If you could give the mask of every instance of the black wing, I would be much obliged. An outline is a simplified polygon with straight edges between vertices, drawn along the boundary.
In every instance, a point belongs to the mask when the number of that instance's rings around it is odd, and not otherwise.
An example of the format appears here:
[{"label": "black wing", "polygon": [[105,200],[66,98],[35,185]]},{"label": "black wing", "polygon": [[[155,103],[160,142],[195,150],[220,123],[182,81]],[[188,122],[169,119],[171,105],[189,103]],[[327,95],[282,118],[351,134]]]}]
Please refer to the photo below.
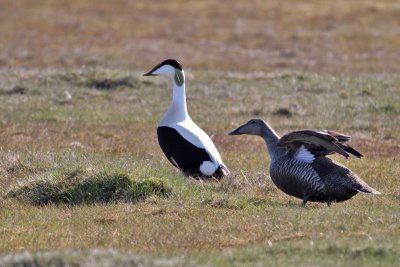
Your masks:
[{"label": "black wing", "polygon": [[345,135],[332,131],[322,130],[324,131],[303,130],[291,132],[281,137],[278,143],[278,146],[287,147],[292,155],[296,154],[303,145],[308,151],[312,154],[316,156],[325,156],[330,154],[337,153],[347,158],[348,158],[350,153],[351,154],[359,158],[363,155],[357,151],[346,143],[350,140],[350,136]]}]

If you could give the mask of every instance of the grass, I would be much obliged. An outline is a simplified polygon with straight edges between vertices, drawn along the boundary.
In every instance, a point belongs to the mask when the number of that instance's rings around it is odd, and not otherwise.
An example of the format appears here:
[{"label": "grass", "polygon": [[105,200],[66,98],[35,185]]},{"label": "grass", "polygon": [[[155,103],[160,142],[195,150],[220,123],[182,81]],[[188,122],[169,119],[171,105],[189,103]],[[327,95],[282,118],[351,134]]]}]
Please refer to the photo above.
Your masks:
[{"label": "grass", "polygon": [[[167,5],[156,1],[99,1],[95,6],[89,1],[0,1],[0,103],[0,266],[30,265],[145,266],[190,266],[205,265],[228,266],[396,266],[399,257],[400,149],[400,94],[398,21],[400,6],[396,1],[256,1],[252,2],[232,1],[229,6],[212,1],[191,2],[171,1]],[[265,119],[281,134],[296,129],[332,129],[352,136],[351,144],[365,155],[362,160],[334,158],[352,169],[370,185],[384,194],[377,196],[356,195],[352,200],[330,206],[313,202],[302,208],[301,201],[281,193],[272,183],[268,175],[268,158],[264,142],[254,137],[231,137],[226,133],[254,117]],[[144,72],[167,57],[179,58],[186,70],[188,108],[193,120],[210,134],[232,174],[220,182],[202,182],[182,176],[163,156],[156,139],[156,126],[171,101],[170,82],[161,78],[142,78]]]},{"label": "grass", "polygon": [[157,258],[146,255],[139,255],[132,253],[124,254],[114,250],[93,250],[89,252],[85,252],[72,250],[67,250],[65,251],[52,251],[35,253],[23,252],[8,256],[0,259],[0,265],[5,267],[20,266],[15,264],[18,263],[23,264],[23,266],[80,266],[83,260],[86,264],[95,265],[101,264],[103,266],[158,266],[162,267],[183,266],[200,266],[195,264],[184,258],[176,258],[168,259],[157,257]]},{"label": "grass", "polygon": [[36,205],[57,204],[62,204],[77,205],[82,204],[105,203],[113,201],[132,201],[134,202],[142,200],[153,194],[162,196],[166,196],[171,193],[171,188],[166,185],[166,181],[158,178],[148,178],[140,180],[132,180],[128,175],[121,173],[101,173],[85,177],[85,171],[79,170],[75,170],[61,177],[59,182],[44,180],[35,181],[32,185],[28,185],[8,193],[6,197],[11,198],[16,198],[25,202]]},{"label": "grass", "polygon": [[184,66],[199,69],[216,69],[248,71],[293,69],[322,72],[346,73],[383,72],[398,73],[400,38],[398,32],[398,18],[400,11],[400,3],[391,0],[379,1],[370,0],[340,1],[267,1],[255,0],[250,3],[236,0],[231,2],[229,6],[209,0],[198,3],[171,0],[167,5],[157,0],[150,4],[145,1],[100,1],[94,7],[91,0],[73,2],[44,0],[30,1],[25,0],[11,1],[1,0],[2,41],[0,45],[0,64],[27,67],[44,66],[73,67],[98,65],[113,68],[148,68],[169,57],[182,59]]},{"label": "grass", "polygon": [[[400,172],[397,156],[400,149],[398,145],[399,114],[395,111],[386,112],[384,106],[397,106],[399,77],[395,75],[337,76],[292,72],[246,74],[229,72],[188,71],[188,106],[194,120],[211,134],[233,175],[219,183],[205,183],[185,178],[170,165],[159,150],[154,128],[172,97],[166,80],[139,78],[139,73],[120,70],[84,68],[72,70],[48,70],[4,69],[0,72],[3,90],[20,86],[26,88],[23,94],[0,94],[2,121],[0,160],[2,201],[0,208],[0,250],[4,253],[23,250],[31,251],[34,258],[44,250],[57,250],[56,255],[64,255],[66,249],[73,248],[91,254],[93,249],[104,251],[115,249],[127,256],[130,251],[166,258],[183,255],[192,262],[201,264],[249,266],[273,262],[279,266],[303,264],[310,265],[346,265],[360,263],[369,266],[394,264],[398,257],[399,184],[397,177]],[[358,195],[348,202],[336,204],[329,208],[322,204],[312,203],[306,208],[301,207],[300,201],[282,194],[268,178],[268,157],[262,140],[250,137],[232,138],[225,133],[253,117],[260,117],[269,121],[281,133],[300,128],[329,128],[352,134],[352,144],[366,155],[362,160],[335,158],[351,168],[373,187],[384,193],[381,197]],[[129,76],[136,86],[119,86],[113,90],[98,90],[84,81],[94,79],[118,80]],[[65,90],[71,97],[64,103]],[[219,107],[217,117],[213,107]]]}]

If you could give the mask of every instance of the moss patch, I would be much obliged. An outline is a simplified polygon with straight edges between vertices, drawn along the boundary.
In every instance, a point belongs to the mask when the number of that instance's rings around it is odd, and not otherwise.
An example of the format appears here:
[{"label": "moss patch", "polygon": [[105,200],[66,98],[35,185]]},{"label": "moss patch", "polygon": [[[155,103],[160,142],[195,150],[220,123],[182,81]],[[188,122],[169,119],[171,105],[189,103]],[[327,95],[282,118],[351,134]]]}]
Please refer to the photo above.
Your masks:
[{"label": "moss patch", "polygon": [[40,180],[32,184],[26,185],[7,194],[7,197],[15,198],[34,205],[42,205],[51,203],[58,204],[67,204],[71,205],[84,204],[103,203],[115,201],[128,201],[135,202],[143,200],[149,196],[154,195],[165,197],[171,193],[171,189],[164,179],[153,177],[142,179],[133,179],[128,174],[120,173],[101,173],[92,175],[88,175],[80,170],[77,170],[66,174],[64,178],[57,182],[46,180]]}]

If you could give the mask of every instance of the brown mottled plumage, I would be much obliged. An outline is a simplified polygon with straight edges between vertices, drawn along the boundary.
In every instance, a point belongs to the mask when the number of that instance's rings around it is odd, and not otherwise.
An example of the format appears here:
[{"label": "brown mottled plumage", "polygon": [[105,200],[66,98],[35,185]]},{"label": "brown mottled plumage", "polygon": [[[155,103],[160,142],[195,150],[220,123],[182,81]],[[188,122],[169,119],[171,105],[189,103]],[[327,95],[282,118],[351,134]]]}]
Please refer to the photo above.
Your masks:
[{"label": "brown mottled plumage", "polygon": [[325,202],[329,205],[333,202],[341,202],[349,199],[359,192],[371,194],[381,194],[369,186],[353,172],[346,167],[325,156],[336,153],[348,158],[350,153],[359,158],[363,155],[347,144],[351,137],[332,131],[322,131],[304,130],[291,132],[285,135],[280,138],[275,132],[265,121],[257,119],[253,119],[230,133],[230,135],[234,135],[247,134],[261,136],[266,141],[269,153],[271,158],[270,171],[271,178],[275,185],[284,192],[295,197],[302,199],[304,206],[307,201]]}]

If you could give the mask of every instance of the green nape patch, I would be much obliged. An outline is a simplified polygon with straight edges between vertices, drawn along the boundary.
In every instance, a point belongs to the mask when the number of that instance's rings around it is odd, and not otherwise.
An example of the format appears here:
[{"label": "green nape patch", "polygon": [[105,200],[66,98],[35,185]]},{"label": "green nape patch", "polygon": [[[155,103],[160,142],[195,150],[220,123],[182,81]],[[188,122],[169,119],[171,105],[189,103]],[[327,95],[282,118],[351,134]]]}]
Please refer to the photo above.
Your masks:
[{"label": "green nape patch", "polygon": [[119,201],[128,201],[135,202],[143,200],[152,195],[167,197],[171,194],[172,189],[164,179],[156,177],[142,178],[136,178],[124,173],[105,173],[91,174],[81,170],[65,173],[63,178],[58,181],[44,180],[40,180],[9,192],[6,196],[8,198],[15,198],[24,202],[35,205],[56,204],[64,204],[73,205],[84,204],[103,203]]}]

